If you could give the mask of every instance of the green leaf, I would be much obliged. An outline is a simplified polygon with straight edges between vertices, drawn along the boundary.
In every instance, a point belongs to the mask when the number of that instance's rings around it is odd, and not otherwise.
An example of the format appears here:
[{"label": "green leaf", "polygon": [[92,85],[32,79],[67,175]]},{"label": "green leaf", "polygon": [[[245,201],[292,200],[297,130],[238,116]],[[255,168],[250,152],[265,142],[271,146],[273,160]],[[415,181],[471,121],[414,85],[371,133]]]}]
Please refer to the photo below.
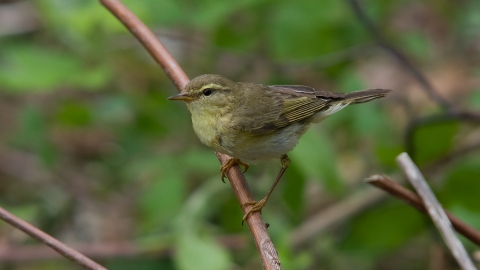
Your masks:
[{"label": "green leaf", "polygon": [[227,251],[215,242],[210,236],[210,234],[200,234],[203,228],[204,220],[213,212],[217,212],[223,202],[219,200],[217,193],[226,191],[226,186],[216,179],[211,179],[206,181],[189,196],[188,200],[184,203],[182,208],[178,213],[174,227],[176,231],[177,239],[177,249],[175,261],[179,269],[229,269],[230,259]]},{"label": "green leaf", "polygon": [[5,53],[6,59],[0,63],[0,85],[18,91],[28,92],[45,91],[51,91],[73,76],[70,74],[79,74],[80,63],[69,55],[37,47],[29,46],[19,46],[15,48],[7,48]]},{"label": "green leaf", "polygon": [[418,32],[412,32],[405,35],[400,36],[402,40],[400,41],[402,45],[401,46],[404,50],[414,55],[418,59],[424,59],[427,57],[432,56],[431,49],[433,47],[430,43],[428,37],[424,33]]},{"label": "green leaf", "polygon": [[[480,108],[480,89],[476,89],[476,90],[470,92],[467,99],[468,103],[472,105],[472,106],[476,108]],[[479,69],[476,73],[476,75],[477,77],[480,72],[480,71]]]},{"label": "green leaf", "polygon": [[245,228],[239,221],[243,215],[241,208],[237,199],[233,196],[229,195],[227,190],[221,197],[230,196],[226,200],[222,201],[218,213],[217,213],[220,225],[226,232],[233,233],[244,233]]},{"label": "green leaf", "polygon": [[69,86],[89,88],[97,88],[103,86],[110,78],[110,73],[108,69],[102,66],[92,67],[87,67],[82,63],[82,59],[70,53],[32,45],[23,45],[17,44],[14,46],[9,46],[4,49],[3,55],[3,59],[0,63],[0,86],[15,92],[41,92],[52,91],[61,86]]},{"label": "green leaf", "polygon": [[460,204],[455,204],[454,206],[450,207],[449,208],[450,211],[461,220],[478,230],[480,230],[480,219],[479,208],[473,209],[468,209],[464,207]]},{"label": "green leaf", "polygon": [[442,202],[446,207],[455,206],[461,206],[471,211],[480,213],[480,200],[478,197],[478,192],[480,189],[480,162],[477,156],[474,157],[459,159],[445,175],[445,185],[440,192],[439,196]]},{"label": "green leaf", "polygon": [[187,16],[186,11],[188,7],[181,2],[183,1],[169,0],[144,0],[140,1],[136,0],[124,0],[124,4],[128,6],[142,21],[148,25],[154,23],[163,27],[170,25],[174,23],[183,23]]},{"label": "green leaf", "polygon": [[211,179],[208,181],[203,182],[201,186],[194,191],[183,204],[182,209],[178,213],[176,223],[177,223],[176,228],[180,230],[190,230],[198,227],[199,219],[204,219],[214,210],[220,208],[220,205],[217,204],[219,200],[215,200],[216,196],[216,193],[226,190],[226,185],[216,179]]},{"label": "green leaf", "polygon": [[185,270],[195,270],[200,269],[219,270],[230,269],[230,259],[228,253],[213,240],[205,235],[200,236],[190,231],[180,234],[175,259],[178,269]]},{"label": "green leaf", "polygon": [[351,92],[361,90],[366,88],[364,83],[355,69],[351,68],[346,68],[338,77],[336,81],[339,86],[339,90],[337,91],[348,93],[346,92]]},{"label": "green leaf", "polygon": [[95,117],[94,121],[98,123],[104,124],[108,123],[110,125],[114,124],[114,125],[125,128],[123,125],[129,124],[132,120],[134,112],[133,104],[132,100],[125,96],[119,93],[115,93],[117,94],[106,95],[95,103],[94,112],[95,110]]},{"label": "green leaf", "polygon": [[403,145],[396,140],[380,140],[375,146],[375,150],[376,156],[383,165],[392,168],[397,168],[398,165],[396,163],[395,158],[401,153],[405,151]]},{"label": "green leaf", "polygon": [[187,153],[181,157],[183,163],[185,168],[189,168],[190,172],[206,172],[210,173],[214,172],[218,177],[220,181],[220,174],[219,170],[220,166],[214,152],[205,146],[200,146],[202,147],[192,149]]},{"label": "green leaf", "polygon": [[447,122],[445,123],[431,124],[419,127],[414,134],[414,159],[417,165],[422,165],[435,160],[447,153],[451,148],[454,142],[454,136],[456,135],[458,128],[458,122]]},{"label": "green leaf", "polygon": [[230,1],[208,0],[204,0],[202,1],[197,1],[191,2],[190,11],[192,11],[190,16],[187,16],[186,20],[188,20],[191,25],[204,29],[213,29],[229,19],[235,11],[242,11],[252,5],[258,4],[259,0],[246,0]]},{"label": "green leaf", "polygon": [[96,41],[92,39],[87,39],[84,37],[92,37],[101,30],[106,30],[109,32],[125,32],[127,31],[120,21],[95,0],[71,0],[67,2],[62,0],[41,0],[43,1],[36,1],[43,19],[49,27],[54,29],[66,38],[70,42],[78,41],[80,43],[75,46],[83,47],[81,46]]},{"label": "green leaf", "polygon": [[57,113],[57,120],[62,124],[68,126],[85,126],[91,123],[91,117],[90,109],[84,104],[77,102],[67,102],[62,104]]},{"label": "green leaf", "polygon": [[[253,47],[256,43],[257,39],[256,38],[258,30],[258,25],[252,22],[246,22],[247,25],[230,24],[223,24],[218,27],[215,32],[214,37],[214,43],[221,47],[226,47],[240,50],[241,51],[248,51],[249,49],[253,49]],[[250,18],[250,20],[254,20],[254,18]]]},{"label": "green leaf", "polygon": [[41,111],[35,107],[24,107],[20,114],[18,127],[12,140],[15,145],[35,152],[44,163],[46,165],[53,165],[57,157],[57,153],[47,136],[47,132],[48,126]]},{"label": "green leaf", "polygon": [[175,269],[172,260],[169,258],[153,257],[155,256],[149,257],[138,256],[136,257],[125,257],[117,256],[114,258],[109,259],[105,262],[102,265],[108,269],[121,270],[129,270],[133,269],[144,270],[156,270],[160,269],[165,270],[171,270]]},{"label": "green leaf", "polygon": [[364,41],[366,36],[365,31],[361,31],[358,24],[348,8],[342,1],[328,0],[320,2],[313,0],[302,0],[294,2],[288,1],[280,1],[271,8],[268,13],[269,30],[267,32],[268,43],[270,47],[273,57],[284,60],[307,59],[315,57],[357,44]]},{"label": "green leaf", "polygon": [[345,246],[349,248],[367,251],[381,252],[385,252],[391,249],[398,247],[420,233],[424,227],[424,217],[416,210],[411,207],[397,201],[384,204],[377,208],[369,211],[354,219],[351,225],[350,233],[346,239]]},{"label": "green leaf", "polygon": [[288,170],[285,174],[286,178],[288,178],[284,182],[283,193],[283,197],[285,201],[297,218],[302,216],[303,203],[303,199],[305,183],[305,179],[302,175],[302,173],[298,170],[298,166],[292,166],[292,168]]},{"label": "green leaf", "polygon": [[185,183],[183,180],[184,175],[183,171],[174,169],[167,169],[176,167],[173,160],[168,160],[164,159],[149,163],[149,165],[153,165],[157,162],[157,168],[153,168],[149,166],[146,169],[150,170],[150,178],[155,180],[147,186],[140,197],[140,207],[142,211],[143,222],[145,229],[149,230],[169,219],[172,219],[179,211],[183,203],[185,196]]},{"label": "green leaf", "polygon": [[40,109],[36,107],[25,107],[20,113],[19,121],[18,126],[19,127],[14,138],[14,142],[24,147],[30,147],[34,148],[41,144],[45,143],[46,137],[46,133],[47,129],[46,122]]},{"label": "green leaf", "polygon": [[336,160],[335,150],[333,149],[331,141],[327,138],[323,132],[319,132],[313,128],[311,128],[302,137],[299,143],[293,151],[288,154],[292,160],[292,165],[298,167],[302,173],[304,178],[316,177],[315,178],[320,177],[323,184],[329,191],[336,192],[340,192],[344,187],[343,183],[341,180],[338,170]]},{"label": "green leaf", "polygon": [[100,64],[96,66],[89,66],[82,64],[81,70],[77,71],[81,73],[75,74],[70,74],[69,83],[73,86],[81,87],[86,89],[84,90],[97,90],[105,86],[112,79],[113,75],[110,69],[107,65]]}]

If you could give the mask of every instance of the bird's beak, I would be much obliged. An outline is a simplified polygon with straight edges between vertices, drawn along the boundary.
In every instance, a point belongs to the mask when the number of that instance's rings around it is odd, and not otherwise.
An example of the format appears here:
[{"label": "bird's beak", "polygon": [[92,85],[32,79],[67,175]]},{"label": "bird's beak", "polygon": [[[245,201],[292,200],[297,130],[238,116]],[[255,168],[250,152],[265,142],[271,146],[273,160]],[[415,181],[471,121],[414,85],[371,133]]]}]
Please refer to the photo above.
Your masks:
[{"label": "bird's beak", "polygon": [[189,96],[185,94],[187,93],[179,93],[179,94],[172,96],[169,97],[168,100],[181,100],[187,102],[194,100],[195,99]]}]

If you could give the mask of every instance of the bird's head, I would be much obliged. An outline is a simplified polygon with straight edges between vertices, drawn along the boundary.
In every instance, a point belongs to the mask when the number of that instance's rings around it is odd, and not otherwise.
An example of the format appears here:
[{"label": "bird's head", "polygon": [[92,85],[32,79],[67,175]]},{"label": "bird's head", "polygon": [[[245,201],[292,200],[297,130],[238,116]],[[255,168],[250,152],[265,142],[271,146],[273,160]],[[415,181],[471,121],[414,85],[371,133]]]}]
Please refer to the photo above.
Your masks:
[{"label": "bird's head", "polygon": [[219,75],[209,74],[205,74],[192,79],[179,94],[169,97],[168,100],[180,100],[186,102],[188,107],[192,113],[205,111],[213,112],[224,109],[234,103],[236,91],[238,84],[226,78]]}]

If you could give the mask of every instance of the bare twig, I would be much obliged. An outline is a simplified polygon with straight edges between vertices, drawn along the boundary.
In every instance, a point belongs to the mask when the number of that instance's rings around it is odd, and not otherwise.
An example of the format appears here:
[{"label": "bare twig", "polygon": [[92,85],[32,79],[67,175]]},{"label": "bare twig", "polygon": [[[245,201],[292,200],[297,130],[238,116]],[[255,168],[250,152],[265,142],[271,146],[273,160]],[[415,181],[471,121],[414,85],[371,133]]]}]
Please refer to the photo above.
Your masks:
[{"label": "bare twig", "polygon": [[[426,214],[426,210],[419,196],[394,181],[387,176],[381,175],[374,175],[366,179],[365,178],[366,183],[370,184],[387,192],[397,198],[405,202],[420,211]],[[445,210],[445,212],[456,231],[463,235],[474,243],[480,246],[480,233],[470,226],[452,214]]]},{"label": "bare twig", "polygon": [[106,269],[75,250],[67,246],[61,242],[49,235],[28,223],[16,217],[4,209],[0,207],[0,218],[10,224],[14,227],[24,232],[34,238],[42,242],[52,248],[65,257],[87,269],[102,270]]},{"label": "bare twig", "polygon": [[[135,15],[118,0],[100,0],[100,2],[118,18],[142,44],[156,61],[161,65],[165,72],[176,86],[178,91],[182,90],[189,80],[182,69],[171,55],[156,37]],[[263,263],[264,269],[281,269],[277,253],[271,241],[260,213],[256,212],[246,220],[252,234]],[[229,170],[227,175],[234,191],[241,205],[254,200],[245,178],[238,166],[234,166]],[[216,153],[219,160],[223,165],[230,157],[220,153]],[[245,213],[247,209],[242,209]]]},{"label": "bare twig", "polygon": [[439,230],[447,245],[450,249],[462,269],[467,270],[472,270],[476,269],[460,241],[456,236],[454,232],[451,224],[446,214],[433,193],[419,170],[410,158],[407,153],[402,153],[397,158],[397,162],[403,170],[408,180],[412,184],[423,201],[423,203],[434,223]]}]

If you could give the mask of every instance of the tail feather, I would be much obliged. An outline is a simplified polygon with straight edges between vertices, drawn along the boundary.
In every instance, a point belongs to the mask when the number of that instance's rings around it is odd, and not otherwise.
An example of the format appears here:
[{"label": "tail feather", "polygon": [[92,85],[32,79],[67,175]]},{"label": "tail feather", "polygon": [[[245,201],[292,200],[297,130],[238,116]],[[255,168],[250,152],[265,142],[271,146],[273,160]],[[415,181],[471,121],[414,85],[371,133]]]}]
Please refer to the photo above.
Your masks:
[{"label": "tail feather", "polygon": [[358,91],[346,94],[333,93],[327,92],[316,92],[317,97],[328,100],[327,106],[324,106],[321,110],[314,114],[311,121],[317,123],[322,121],[329,116],[337,112],[350,104],[355,104],[360,103],[367,102],[371,100],[379,98],[384,97],[389,94],[393,90],[381,89],[370,89],[368,90]]},{"label": "tail feather", "polygon": [[379,98],[384,97],[394,90],[384,89],[370,89],[366,90],[358,91],[346,94],[343,98],[344,101],[351,101],[348,103],[353,104],[362,103],[366,102]]}]

